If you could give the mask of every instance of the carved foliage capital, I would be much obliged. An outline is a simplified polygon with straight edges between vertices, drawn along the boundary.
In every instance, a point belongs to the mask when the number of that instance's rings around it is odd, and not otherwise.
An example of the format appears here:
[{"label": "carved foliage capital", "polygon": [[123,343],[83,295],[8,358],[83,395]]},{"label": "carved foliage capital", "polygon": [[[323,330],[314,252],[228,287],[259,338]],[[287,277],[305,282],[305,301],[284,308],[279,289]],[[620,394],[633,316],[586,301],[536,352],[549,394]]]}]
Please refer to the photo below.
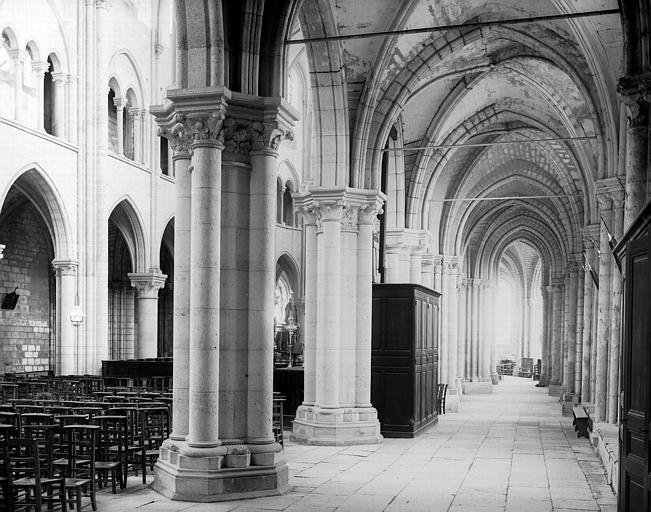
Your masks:
[{"label": "carved foliage capital", "polygon": [[271,150],[276,151],[279,147],[282,141],[286,139],[293,140],[293,132],[284,129],[279,126],[277,122],[253,122],[245,120],[240,120],[232,117],[228,117],[224,120],[221,138],[227,152],[241,154],[248,154],[252,151]]},{"label": "carved foliage capital", "polygon": [[164,287],[167,275],[150,273],[129,273],[128,275],[132,287],[136,288],[139,298],[158,298],[158,290]]},{"label": "carved foliage capital", "polygon": [[612,199],[610,193],[605,191],[600,191],[595,194],[599,207],[601,211],[608,210],[612,210]]}]

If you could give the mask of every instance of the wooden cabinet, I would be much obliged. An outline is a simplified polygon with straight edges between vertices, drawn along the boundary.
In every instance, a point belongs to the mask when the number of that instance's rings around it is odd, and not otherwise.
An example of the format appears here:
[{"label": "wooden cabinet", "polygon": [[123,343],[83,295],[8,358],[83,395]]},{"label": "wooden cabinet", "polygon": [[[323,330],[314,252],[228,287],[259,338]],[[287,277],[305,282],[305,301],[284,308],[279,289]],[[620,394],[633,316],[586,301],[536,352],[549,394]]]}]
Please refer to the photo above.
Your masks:
[{"label": "wooden cabinet", "polygon": [[373,289],[371,376],[371,401],[378,412],[382,434],[386,437],[413,437],[426,427],[437,421],[436,405],[438,376],[438,351],[440,304],[440,294],[423,286],[410,284],[374,284]]},{"label": "wooden cabinet", "polygon": [[651,444],[649,434],[651,418],[651,267],[649,259],[651,248],[651,202],[631,226],[620,243],[615,249],[615,253],[622,263],[623,283],[623,313],[620,387],[621,391],[620,415],[621,419],[619,450],[619,482],[618,511],[623,512],[649,512],[651,508],[651,480],[649,476],[651,461]]}]

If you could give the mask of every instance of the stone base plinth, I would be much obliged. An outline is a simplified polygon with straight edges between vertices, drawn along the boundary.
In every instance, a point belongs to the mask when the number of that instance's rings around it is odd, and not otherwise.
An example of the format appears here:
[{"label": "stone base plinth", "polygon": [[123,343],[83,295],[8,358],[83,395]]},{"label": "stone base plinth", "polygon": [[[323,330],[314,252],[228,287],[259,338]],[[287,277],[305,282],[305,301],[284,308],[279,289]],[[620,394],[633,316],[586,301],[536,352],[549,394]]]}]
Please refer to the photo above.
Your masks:
[{"label": "stone base plinth", "polygon": [[550,384],[548,390],[548,394],[549,396],[560,397],[561,393],[561,385],[557,384]]},{"label": "stone base plinth", "polygon": [[[250,465],[237,468],[226,467],[226,457],[222,455],[201,457],[183,455],[176,450],[163,447],[154,469],[155,476],[152,488],[172,500],[196,502],[213,502],[266,496],[279,495],[289,490],[288,470],[283,451],[266,454],[263,458],[250,456]],[[254,465],[256,460],[269,465]]]},{"label": "stone base plinth", "polygon": [[595,423],[592,431],[590,434],[590,440],[594,450],[601,458],[607,480],[614,492],[618,493],[619,467],[619,426],[606,423]]},{"label": "stone base plinth", "polygon": [[452,389],[448,388],[446,396],[446,413],[454,413],[459,412],[460,406],[460,394],[458,389]]},{"label": "stone base plinth", "polygon": [[375,444],[381,442],[383,438],[380,432],[380,425],[375,408],[340,408],[328,409],[315,406],[306,406],[300,405],[296,412],[291,439],[298,443],[310,445],[334,445]]},{"label": "stone base plinth", "polygon": [[463,382],[463,393],[468,395],[475,394],[487,394],[493,392],[493,385],[491,381],[474,381],[472,382]]}]

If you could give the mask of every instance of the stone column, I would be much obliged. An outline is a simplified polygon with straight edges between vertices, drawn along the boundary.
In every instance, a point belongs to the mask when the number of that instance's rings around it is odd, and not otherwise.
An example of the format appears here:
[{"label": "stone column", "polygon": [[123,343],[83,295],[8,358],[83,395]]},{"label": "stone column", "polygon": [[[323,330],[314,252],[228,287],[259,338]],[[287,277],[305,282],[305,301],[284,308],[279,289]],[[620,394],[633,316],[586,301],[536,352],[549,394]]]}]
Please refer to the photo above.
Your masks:
[{"label": "stone column", "polygon": [[131,129],[133,137],[133,161],[140,163],[140,156],[142,148],[141,129],[141,124],[140,119],[141,115],[139,107],[127,107],[127,110],[132,120],[132,124]]},{"label": "stone column", "polygon": [[627,119],[626,158],[626,201],[623,225],[624,231],[629,227],[645,205],[647,200],[649,125],[649,98],[651,94],[651,71],[643,74],[623,77],[618,82],[618,93],[625,103]]},{"label": "stone column", "polygon": [[219,227],[221,223],[221,172],[223,144],[217,138],[222,119],[219,113],[209,116],[204,116],[194,119],[194,133],[191,186],[191,247],[190,304],[189,393],[189,429],[186,446],[182,447],[181,454],[192,457],[207,457],[223,455],[225,450],[218,448],[221,443],[219,436],[220,316],[220,255],[221,235]]},{"label": "stone column", "polygon": [[558,396],[561,384],[561,368],[562,360],[561,349],[562,327],[562,310],[564,306],[564,299],[563,295],[564,281],[562,277],[552,278],[552,292],[553,296],[552,303],[553,312],[552,323],[551,354],[551,365],[550,363],[551,376],[549,394],[553,396]]},{"label": "stone column", "polygon": [[14,66],[14,120],[21,123],[23,120],[22,99],[23,95],[23,76],[24,64],[26,52],[20,49],[13,49],[8,51],[9,56],[12,58]]},{"label": "stone column", "polygon": [[[611,258],[611,287],[610,310],[610,330],[608,395],[607,418],[609,423],[617,423],[619,399],[619,378],[622,300],[622,275],[615,263],[614,258]],[[624,225],[624,202],[625,196],[623,190],[613,190],[610,194],[613,204],[612,234],[617,241],[622,239]]]},{"label": "stone column", "polygon": [[44,75],[49,68],[49,62],[37,61],[32,63],[32,70],[34,74],[34,82],[36,90],[37,98],[36,126],[37,130],[43,131],[44,127]]},{"label": "stone column", "polygon": [[[175,247],[182,248],[174,251],[174,277],[173,302],[174,306],[173,335],[173,360],[174,368],[172,385],[173,395],[173,421],[170,439],[172,443],[185,441],[189,426],[189,352],[190,330],[190,314],[191,234],[191,178],[190,169],[191,159],[190,148],[192,141],[192,136],[183,124],[172,118],[169,122],[164,119],[158,120],[161,126],[159,134],[166,137],[173,151],[173,159],[175,186],[175,204],[174,235]],[[122,111],[123,107],[119,105],[118,112]],[[119,142],[119,148],[122,153],[122,144]]]},{"label": "stone column", "polygon": [[531,320],[531,302],[530,292],[528,292],[524,298],[523,296],[523,319],[523,328],[522,347],[521,349],[522,353],[522,357],[530,357],[530,348],[529,346],[530,342]]},{"label": "stone column", "polygon": [[582,369],[583,347],[582,343],[584,327],[584,305],[585,273],[579,270],[577,274],[578,278],[577,283],[576,326],[575,353],[576,354],[574,366],[574,395],[580,398],[582,386]]},{"label": "stone column", "polygon": [[303,213],[305,233],[305,264],[304,268],[305,278],[305,315],[304,338],[304,399],[302,405],[308,407],[314,406],[316,399],[316,391],[315,387],[316,377],[316,344],[317,334],[316,330],[317,304],[317,257],[318,253],[317,242],[317,212],[309,205],[302,207],[297,201],[296,205]]},{"label": "stone column", "polygon": [[566,392],[573,394],[575,385],[576,346],[577,336],[577,302],[578,276],[579,268],[576,261],[570,261],[568,268],[568,275],[566,291],[567,302],[568,306],[566,323],[567,327],[565,342],[567,353],[565,370],[563,379],[566,387]]},{"label": "stone column", "polygon": [[481,365],[480,372],[481,379],[484,383],[490,381],[490,348],[491,342],[490,337],[491,325],[491,319],[488,313],[491,289],[491,283],[488,281],[484,281],[481,287],[480,308],[479,312],[481,329],[479,338],[480,340],[480,363]]},{"label": "stone column", "polygon": [[550,333],[549,327],[551,287],[542,285],[541,289],[542,299],[542,327],[543,331],[542,335],[541,364],[539,384],[542,386],[547,386],[549,381],[549,353],[550,345],[549,341]]},{"label": "stone column", "polygon": [[409,282],[413,284],[421,284],[421,262],[422,252],[418,249],[412,249],[410,258],[409,259]]},{"label": "stone column", "polygon": [[474,278],[472,281],[472,306],[471,310],[472,328],[471,338],[472,340],[472,379],[475,381],[479,381],[480,375],[480,350],[479,343],[480,335],[479,331],[480,327],[480,292],[482,283],[480,279]]},{"label": "stone column", "polygon": [[65,103],[67,76],[63,73],[53,73],[53,101],[54,105],[53,120],[53,131],[55,136],[61,138],[65,138]]},{"label": "stone column", "polygon": [[428,288],[433,289],[434,281],[434,277],[433,273],[434,265],[433,254],[424,254],[421,258],[421,283]]},{"label": "stone column", "polygon": [[611,320],[610,315],[611,283],[611,251],[605,222],[608,226],[612,225],[612,200],[608,192],[598,192],[597,197],[601,216],[603,220],[600,230],[599,288],[598,301],[597,350],[596,356],[595,395],[595,413],[594,420],[599,421],[605,421],[607,416],[607,400],[608,356],[608,347],[610,339],[610,326]]},{"label": "stone column", "polygon": [[78,262],[73,260],[54,259],[53,264],[56,274],[56,284],[58,300],[57,309],[57,335],[56,368],[57,375],[71,375],[76,373],[77,358],[75,328],[70,318],[75,303]]},{"label": "stone column", "polygon": [[592,338],[593,294],[595,286],[591,273],[592,264],[596,259],[596,249],[592,240],[590,237],[584,237],[585,255],[585,262],[586,270],[584,282],[583,337],[582,342],[583,346],[582,351],[581,396],[581,402],[589,402],[591,394],[591,379]]},{"label": "stone column", "polygon": [[395,246],[391,247],[387,246],[385,254],[385,277],[386,283],[397,283],[401,282],[400,275],[400,256],[403,249],[399,246]]},{"label": "stone column", "polygon": [[437,255],[433,257],[434,270],[433,279],[433,289],[441,294],[442,288],[442,256]]},{"label": "stone column", "polygon": [[[384,199],[383,195],[373,191],[347,188],[315,188],[295,199],[302,209],[311,208],[317,219],[317,249],[316,308],[310,315],[316,315],[315,399],[313,406],[303,405],[298,408],[293,427],[293,438],[302,443],[334,445],[376,443],[381,439],[376,409],[370,405],[370,355],[372,263],[369,251],[372,241],[370,221]],[[344,339],[349,344],[350,332],[356,332],[353,354],[343,346]],[[306,308],[306,324],[312,321]],[[359,226],[360,210],[362,222]]]},{"label": "stone column", "polygon": [[154,358],[158,356],[158,339],[157,335],[158,321],[158,290],[164,287],[167,276],[156,272],[147,272],[145,273],[129,273],[128,276],[132,287],[136,288],[137,292],[136,305],[137,313],[136,358]]},{"label": "stone column", "polygon": [[115,98],[113,99],[116,110],[116,137],[117,141],[116,148],[116,153],[119,155],[124,156],[124,102],[122,98]]},{"label": "stone column", "polygon": [[450,293],[450,268],[444,255],[442,263],[441,291],[442,295],[441,300],[441,334],[439,342],[439,373],[438,375],[440,383],[448,383],[449,353],[449,325],[449,308],[448,297]]},{"label": "stone column", "polygon": [[358,213],[357,262],[357,277],[356,330],[357,334],[355,344],[356,350],[355,359],[356,363],[355,400],[355,407],[360,409],[372,408],[371,399],[371,353],[372,311],[372,287],[368,284],[372,282],[373,272],[372,250],[374,226],[377,220],[377,215],[380,210],[382,203],[379,199],[373,203],[361,206]]},{"label": "stone column", "polygon": [[272,426],[273,386],[273,341],[275,272],[276,265],[275,240],[276,218],[276,187],[278,146],[285,137],[291,137],[288,132],[278,129],[275,122],[252,125],[249,129],[249,139],[256,141],[250,153],[251,167],[249,210],[249,297],[247,441],[250,449],[255,455],[275,452]]},{"label": "stone column", "polygon": [[467,313],[466,308],[466,301],[467,281],[462,274],[457,274],[457,288],[457,376],[463,380],[467,377],[465,368],[466,358],[466,337],[467,339],[466,320]]}]

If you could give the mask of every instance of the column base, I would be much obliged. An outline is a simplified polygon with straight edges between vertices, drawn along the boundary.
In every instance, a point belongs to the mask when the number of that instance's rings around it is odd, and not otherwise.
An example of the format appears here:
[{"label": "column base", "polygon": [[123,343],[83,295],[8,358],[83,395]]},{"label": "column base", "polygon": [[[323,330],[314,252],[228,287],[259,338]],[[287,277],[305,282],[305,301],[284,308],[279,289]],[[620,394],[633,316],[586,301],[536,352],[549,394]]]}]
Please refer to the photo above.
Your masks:
[{"label": "column base", "polygon": [[290,439],[298,443],[310,445],[328,445],[332,446],[366,444],[376,444],[381,442],[383,438],[380,432],[380,426],[376,409],[372,407],[364,408],[343,408],[327,409],[316,406],[306,406],[300,405],[296,412],[296,418],[293,423],[293,432]]},{"label": "column base", "polygon": [[463,382],[463,394],[488,394],[493,392],[493,385],[491,381],[473,381]]},{"label": "column base", "polygon": [[549,396],[560,397],[561,391],[561,385],[559,384],[549,384],[548,393]]},{"label": "column base", "polygon": [[177,446],[161,448],[159,458],[154,468],[154,480],[152,488],[168,498],[174,500],[194,502],[214,502],[285,494],[289,490],[288,469],[282,448],[272,454],[267,452],[262,459],[250,453],[242,455],[189,456],[179,453]]},{"label": "column base", "polygon": [[446,413],[455,413],[459,412],[460,406],[460,393],[458,389],[452,388],[448,388],[446,395]]},{"label": "column base", "polygon": [[499,377],[497,373],[491,373],[490,375],[491,383],[494,385],[498,385],[499,383]]}]

